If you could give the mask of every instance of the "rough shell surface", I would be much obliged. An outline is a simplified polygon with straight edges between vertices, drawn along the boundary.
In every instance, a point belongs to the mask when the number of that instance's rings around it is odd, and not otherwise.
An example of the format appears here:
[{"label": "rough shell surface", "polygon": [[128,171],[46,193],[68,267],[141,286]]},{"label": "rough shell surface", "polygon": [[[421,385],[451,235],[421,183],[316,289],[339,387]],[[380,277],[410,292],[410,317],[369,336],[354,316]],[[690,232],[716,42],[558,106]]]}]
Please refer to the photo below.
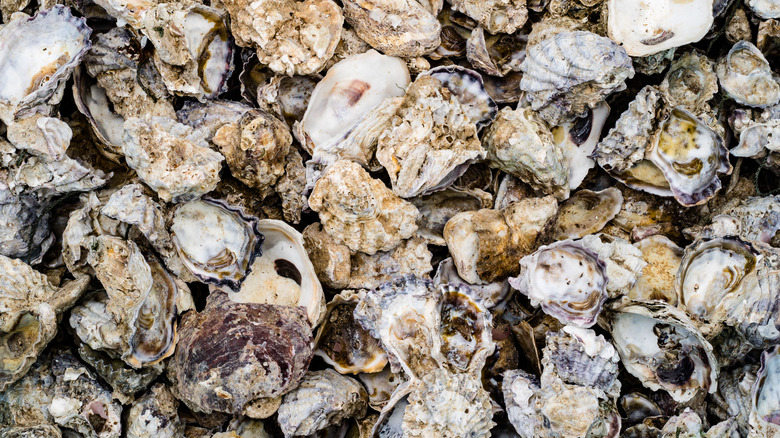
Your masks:
[{"label": "rough shell surface", "polygon": [[470,0],[450,0],[449,2],[454,10],[465,14],[478,22],[484,29],[493,34],[498,33],[504,33],[509,34],[513,33],[525,24],[527,17],[526,0],[492,0],[488,1]]},{"label": "rough shell surface", "polygon": [[181,421],[177,412],[178,402],[167,387],[159,383],[154,386],[133,404],[128,413],[127,438],[141,438],[152,436],[163,438],[174,438],[183,434],[184,430],[184,425]]},{"label": "rough shell surface", "polygon": [[776,104],[780,99],[780,84],[777,76],[773,72],[767,60],[759,49],[749,41],[740,41],[733,46],[726,56],[719,60],[716,66],[716,72],[720,83],[726,93],[738,103],[754,107],[764,107]]}]

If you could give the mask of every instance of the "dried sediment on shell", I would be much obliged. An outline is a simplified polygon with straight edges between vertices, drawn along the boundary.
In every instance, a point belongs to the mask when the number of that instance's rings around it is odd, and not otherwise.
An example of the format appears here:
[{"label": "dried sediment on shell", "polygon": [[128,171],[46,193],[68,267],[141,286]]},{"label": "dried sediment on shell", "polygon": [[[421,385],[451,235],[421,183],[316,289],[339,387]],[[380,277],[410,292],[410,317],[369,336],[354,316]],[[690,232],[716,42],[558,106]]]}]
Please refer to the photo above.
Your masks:
[{"label": "dried sediment on shell", "polygon": [[675,291],[675,279],[683,254],[683,249],[663,235],[653,235],[633,244],[642,252],[642,257],[646,263],[641,275],[631,289],[626,293],[626,297],[639,300],[662,300],[673,306],[677,304],[677,295]]},{"label": "dried sediment on shell", "polygon": [[492,34],[499,33],[504,33],[509,34],[513,33],[524,25],[527,19],[526,0],[490,0],[486,1],[472,0],[449,0],[453,10],[460,12],[475,20],[485,29]]},{"label": "dried sediment on shell", "polygon": [[408,396],[409,404],[403,412],[403,435],[414,438],[433,437],[468,437],[479,438],[491,436],[490,430],[496,424],[492,421],[493,413],[489,394],[483,387],[479,378],[470,374],[453,374],[443,369],[437,369],[423,377],[421,385]]},{"label": "dried sediment on shell", "polygon": [[577,242],[597,255],[606,265],[606,275],[608,279],[606,290],[611,298],[616,298],[626,293],[636,282],[641,275],[647,263],[643,260],[642,252],[627,241],[621,238],[602,233],[586,235]]},{"label": "dried sediment on shell", "polygon": [[513,287],[528,297],[533,305],[541,307],[543,311],[565,324],[571,324],[580,327],[590,327],[594,325],[604,303],[608,297],[606,286],[609,280],[604,262],[593,252],[581,243],[567,240],[544,246],[532,254],[524,257],[520,260],[520,271],[518,277],[512,277],[509,281]]},{"label": "dried sediment on shell", "polygon": [[347,0],[343,1],[345,21],[354,28],[359,37],[384,54],[392,56],[412,57],[424,55],[433,51],[440,45],[440,38],[441,26],[436,17],[438,10],[432,11],[416,0],[370,0],[366,1]]},{"label": "dried sediment on shell", "polygon": [[360,165],[347,161],[339,161],[330,167],[317,182],[308,200],[310,208],[319,214],[324,230],[339,242],[346,245],[353,251],[359,251],[372,255],[379,251],[387,251],[397,246],[404,239],[411,237],[417,229],[416,218],[418,211],[413,205],[400,198],[387,188],[381,181],[373,179]]},{"label": "dried sediment on shell", "polygon": [[216,411],[240,414],[249,402],[262,398],[275,397],[285,394],[297,386],[306,372],[312,357],[312,333],[304,310],[298,307],[257,304],[234,303],[223,293],[215,291],[209,295],[206,307],[200,314],[192,311],[185,314],[181,321],[179,345],[168,367],[168,375],[174,385],[174,393],[190,407],[208,413]]},{"label": "dried sediment on shell", "polygon": [[91,30],[86,24],[86,19],[73,17],[69,8],[55,4],[50,10],[42,10],[30,18],[20,17],[5,24],[0,30],[0,77],[4,77],[0,89],[0,118],[8,125],[12,124],[14,118],[28,112],[38,106],[59,102],[65,82],[90,47],[90,39]]},{"label": "dried sediment on shell", "polygon": [[740,41],[733,46],[726,56],[719,60],[716,66],[716,72],[720,83],[726,94],[738,103],[754,107],[764,107],[776,104],[780,99],[780,84],[778,80],[778,76],[774,74],[767,60],[759,49],[747,41]]},{"label": "dried sediment on shell", "polygon": [[122,149],[128,165],[136,171],[143,182],[155,190],[160,198],[167,202],[178,202],[192,200],[214,189],[219,181],[219,174],[224,156],[210,149],[201,132],[196,131],[169,118],[154,117],[145,119],[134,118],[126,121]]},{"label": "dried sediment on shell", "polygon": [[499,112],[496,119],[485,132],[483,142],[487,151],[487,158],[492,166],[517,177],[534,188],[546,194],[551,194],[562,200],[569,197],[569,171],[563,149],[554,142],[552,134],[544,121],[531,108],[519,108],[515,110],[506,107]]},{"label": "dried sediment on shell", "polygon": [[406,198],[428,193],[448,186],[463,172],[472,161],[484,158],[485,153],[477,136],[476,124],[470,119],[456,96],[445,87],[441,81],[432,76],[422,75],[409,87],[389,126],[379,138],[376,155],[377,159],[388,171],[394,192],[400,196]]},{"label": "dried sediment on shell", "polygon": [[588,107],[593,108],[611,93],[626,89],[625,80],[634,76],[634,71],[630,58],[622,47],[610,39],[585,31],[575,31],[558,33],[526,48],[526,57],[521,67],[524,73],[520,86],[525,91],[533,109],[550,124],[556,125],[584,114]]},{"label": "dried sediment on shell", "polygon": [[518,259],[535,251],[541,242],[538,242],[540,235],[553,224],[558,210],[557,201],[551,196],[543,198],[535,198],[525,199],[514,203],[501,210],[486,209],[458,214],[448,221],[444,229],[444,237],[461,278],[472,284],[482,284],[500,280],[519,272]]},{"label": "dried sediment on shell", "polygon": [[184,424],[180,419],[177,411],[178,403],[166,385],[158,383],[132,405],[129,411],[127,425],[127,438],[143,438],[151,436],[162,438],[175,438],[183,435],[184,429]]},{"label": "dried sediment on shell", "polygon": [[326,317],[317,334],[316,340],[317,346],[315,353],[342,374],[351,373],[377,373],[382,371],[387,364],[387,355],[380,345],[378,340],[373,337],[355,320],[354,311],[360,299],[365,295],[364,291],[353,292],[346,290],[337,295],[329,302]]},{"label": "dried sediment on shell", "polygon": [[155,83],[162,80],[150,59],[146,60],[139,40],[133,30],[125,27],[114,27],[107,32],[96,35],[92,48],[84,57],[84,64],[89,75],[97,79],[98,84],[105,92],[117,113],[126,119],[149,114],[155,116],[175,118],[175,111],[171,102],[167,100],[167,90]]},{"label": "dried sediment on shell", "polygon": [[344,18],[338,5],[331,0],[306,0],[302,2],[287,0],[261,0],[257,1],[239,0],[228,0],[223,3],[231,19],[231,30],[238,46],[256,48],[258,60],[276,72],[290,76],[294,74],[305,75],[318,72],[332,56],[340,39]]},{"label": "dried sediment on shell", "polygon": [[639,0],[608,0],[608,36],[623,46],[629,55],[638,57],[654,54],[672,48],[699,41],[709,32],[714,20],[714,0],[697,0],[683,3],[670,0],[659,2],[651,7]]},{"label": "dried sediment on shell", "polygon": [[350,418],[361,418],[365,416],[368,398],[366,391],[358,381],[352,378],[342,375],[330,369],[319,371],[313,371],[306,374],[298,387],[284,396],[278,411],[278,419],[282,432],[287,436],[307,436],[332,425],[339,424],[344,420]]},{"label": "dried sediment on shell", "polygon": [[225,124],[217,131],[212,140],[217,145],[224,156],[233,176],[248,186],[263,190],[276,183],[285,172],[285,159],[289,153],[292,142],[292,137],[286,124],[275,117],[263,111],[257,110],[245,112],[238,121]]}]

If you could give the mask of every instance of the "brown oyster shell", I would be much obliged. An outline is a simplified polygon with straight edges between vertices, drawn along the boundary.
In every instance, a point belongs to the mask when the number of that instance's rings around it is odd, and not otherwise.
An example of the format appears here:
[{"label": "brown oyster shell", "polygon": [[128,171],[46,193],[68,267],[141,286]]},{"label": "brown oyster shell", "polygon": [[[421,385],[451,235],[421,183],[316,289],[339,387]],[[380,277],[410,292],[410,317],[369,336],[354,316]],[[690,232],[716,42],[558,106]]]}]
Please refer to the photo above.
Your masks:
[{"label": "brown oyster shell", "polygon": [[168,367],[168,376],[174,384],[174,393],[193,409],[207,413],[215,412],[242,413],[249,403],[260,398],[275,397],[285,394],[297,386],[306,372],[313,355],[312,332],[304,309],[299,307],[258,304],[234,303],[223,293],[214,290],[209,297],[205,309],[199,313],[191,311],[183,315],[179,333],[180,337],[178,347]]}]

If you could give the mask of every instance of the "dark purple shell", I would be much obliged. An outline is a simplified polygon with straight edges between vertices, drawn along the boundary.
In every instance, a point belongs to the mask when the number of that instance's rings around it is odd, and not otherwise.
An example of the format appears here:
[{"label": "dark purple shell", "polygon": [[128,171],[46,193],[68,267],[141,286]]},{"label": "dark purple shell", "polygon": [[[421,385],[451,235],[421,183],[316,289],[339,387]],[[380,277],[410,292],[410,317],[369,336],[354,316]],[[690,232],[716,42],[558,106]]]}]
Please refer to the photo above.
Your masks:
[{"label": "dark purple shell", "polygon": [[301,307],[262,304],[234,303],[223,292],[213,291],[209,297],[206,308],[201,312],[188,312],[182,319],[176,351],[169,365],[168,376],[174,384],[175,394],[191,408],[208,413],[215,411],[236,414],[240,414],[248,403],[261,398],[281,396],[297,387],[307,370],[313,355],[313,337],[305,309]]}]

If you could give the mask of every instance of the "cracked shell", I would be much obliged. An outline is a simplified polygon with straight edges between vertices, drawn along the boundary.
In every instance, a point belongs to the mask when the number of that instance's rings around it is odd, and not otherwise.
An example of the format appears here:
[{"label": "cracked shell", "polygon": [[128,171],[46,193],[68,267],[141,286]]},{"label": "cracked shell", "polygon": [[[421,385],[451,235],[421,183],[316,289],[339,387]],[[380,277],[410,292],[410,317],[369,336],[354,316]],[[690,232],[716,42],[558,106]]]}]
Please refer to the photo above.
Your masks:
[{"label": "cracked shell", "polygon": [[625,369],[640,380],[645,387],[654,391],[664,389],[677,402],[681,403],[691,400],[700,390],[706,393],[714,393],[717,389],[718,363],[713,353],[711,344],[707,342],[685,313],[664,303],[656,302],[629,302],[609,317],[608,327]]},{"label": "cracked shell", "polygon": [[278,411],[278,421],[282,431],[287,436],[307,436],[333,425],[340,424],[343,420],[351,418],[361,418],[365,416],[368,399],[367,394],[361,383],[354,379],[340,374],[330,368],[322,371],[313,371],[306,374],[298,387],[284,396]]},{"label": "cracked shell", "polygon": [[403,239],[411,237],[417,229],[416,218],[419,212],[413,205],[400,198],[387,188],[381,181],[373,179],[359,164],[347,161],[339,161],[326,170],[316,184],[308,200],[310,208],[319,214],[324,230],[339,242],[349,247],[351,251],[359,251],[371,255],[379,251],[387,251],[399,245]]},{"label": "cracked shell", "polygon": [[540,306],[545,313],[554,317],[563,323],[584,327],[590,327],[595,324],[604,303],[608,297],[606,288],[608,280],[605,263],[594,253],[579,243],[568,240],[554,243],[540,248],[533,254],[523,257],[520,261],[520,273],[518,277],[509,277],[510,285],[528,297],[533,305]]},{"label": "cracked shell", "polygon": [[528,47],[526,51],[526,57],[521,66],[524,74],[519,87],[525,92],[533,110],[538,111],[540,116],[552,125],[557,125],[585,114],[588,108],[595,108],[604,98],[612,93],[626,89],[625,80],[634,76],[631,59],[623,48],[608,38],[584,31],[558,33]]},{"label": "cracked shell", "polygon": [[401,104],[392,118],[389,126],[378,139],[376,158],[388,172],[394,193],[404,198],[427,194],[448,187],[475,161],[485,157],[485,152],[477,136],[477,126],[467,114],[466,110],[456,96],[434,75],[421,75],[408,88]]},{"label": "cracked shell", "polygon": [[725,57],[719,60],[716,66],[716,71],[720,84],[728,96],[732,98],[738,103],[754,107],[764,107],[776,104],[780,99],[780,84],[777,76],[773,72],[767,60],[759,49],[747,41],[739,41],[731,49]]},{"label": "cracked shell", "polygon": [[179,346],[168,366],[168,375],[173,383],[174,394],[191,408],[207,413],[215,412],[242,413],[249,403],[262,398],[281,396],[297,386],[305,374],[311,360],[313,344],[312,334],[305,311],[299,307],[232,302],[226,294],[216,291],[209,295],[205,309],[199,313],[191,311],[184,315],[181,322]]},{"label": "cracked shell", "polygon": [[160,198],[167,202],[180,202],[195,199],[213,190],[220,180],[219,175],[224,157],[220,154],[210,149],[201,132],[176,122],[171,118],[153,117],[145,119],[134,118],[126,120],[122,149],[128,165],[136,171],[143,182],[155,190]]},{"label": "cracked shell", "polygon": [[233,290],[238,290],[245,279],[256,257],[262,253],[261,248],[264,237],[257,229],[257,219],[246,215],[239,209],[217,200],[196,200],[178,206],[174,213],[170,228],[172,240],[183,263],[192,273],[202,281],[225,286]]},{"label": "cracked shell", "polygon": [[257,1],[237,0],[228,0],[223,3],[231,19],[231,30],[238,46],[256,48],[258,61],[270,67],[273,71],[291,76],[312,74],[321,70],[333,55],[340,39],[344,18],[338,5],[331,0],[306,0],[301,2],[289,0],[261,0]]}]

